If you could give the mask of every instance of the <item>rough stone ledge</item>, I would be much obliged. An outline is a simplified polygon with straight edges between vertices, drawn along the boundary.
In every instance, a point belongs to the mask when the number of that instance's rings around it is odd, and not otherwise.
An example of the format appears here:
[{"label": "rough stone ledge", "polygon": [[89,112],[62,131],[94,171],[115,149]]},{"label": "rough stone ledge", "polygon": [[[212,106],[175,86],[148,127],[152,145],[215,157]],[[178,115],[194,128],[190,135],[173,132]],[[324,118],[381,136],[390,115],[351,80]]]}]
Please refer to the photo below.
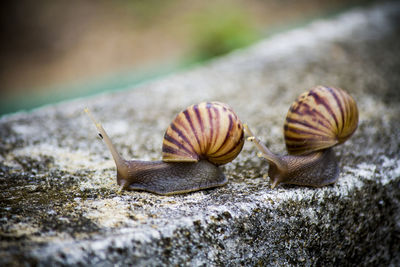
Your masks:
[{"label": "rough stone ledge", "polygon": [[[329,20],[317,21],[305,27],[277,35],[242,51],[238,51],[197,69],[172,76],[131,90],[49,106],[27,113],[14,114],[0,119],[0,265],[151,265],[318,265],[400,265],[400,98],[399,3],[389,2],[362,9],[356,9]],[[263,178],[268,166],[256,157],[252,145],[247,143],[238,159],[224,167],[230,183],[221,188],[177,196],[166,197],[140,192],[117,192],[114,167],[109,155],[82,109],[88,105],[104,125],[124,156],[143,159],[159,159],[163,131],[177,112],[190,104],[206,100],[217,100],[229,103],[243,120],[247,122],[274,151],[283,152],[282,123],[290,103],[303,91],[317,84],[334,85],[348,90],[358,102],[360,113],[360,126],[354,137],[335,151],[341,159],[341,174],[337,184],[319,189],[285,186],[270,191],[268,179]]]}]

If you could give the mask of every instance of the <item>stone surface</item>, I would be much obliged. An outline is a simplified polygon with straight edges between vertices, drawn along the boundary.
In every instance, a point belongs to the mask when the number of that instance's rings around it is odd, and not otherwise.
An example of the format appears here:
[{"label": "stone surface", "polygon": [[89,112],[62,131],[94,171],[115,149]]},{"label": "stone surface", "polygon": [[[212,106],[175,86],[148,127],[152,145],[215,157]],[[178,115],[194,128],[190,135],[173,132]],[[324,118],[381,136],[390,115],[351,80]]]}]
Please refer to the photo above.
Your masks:
[{"label": "stone surface", "polygon": [[[399,3],[391,2],[351,11],[331,19],[316,21],[307,26],[277,35],[246,49],[231,54],[203,66],[128,90],[44,107],[31,112],[14,114],[0,119],[0,265],[10,264],[123,265],[265,265],[400,265],[400,48]],[[230,183],[221,188],[175,196],[159,196],[143,192],[124,191],[118,195],[113,162],[105,146],[97,137],[95,128],[82,111],[87,105],[101,122],[124,157],[149,160],[159,159],[163,133],[176,113],[191,104],[205,100],[219,100],[230,104],[242,120],[247,122],[260,137],[273,151],[284,153],[282,134],[283,121],[290,103],[303,91],[320,83],[344,88],[352,94],[358,103],[360,114],[359,129],[349,141],[334,150],[341,159],[341,174],[337,184],[318,189],[281,185],[273,191],[266,177],[267,164],[257,157],[252,144],[246,143],[243,151],[237,159],[223,167]]]}]

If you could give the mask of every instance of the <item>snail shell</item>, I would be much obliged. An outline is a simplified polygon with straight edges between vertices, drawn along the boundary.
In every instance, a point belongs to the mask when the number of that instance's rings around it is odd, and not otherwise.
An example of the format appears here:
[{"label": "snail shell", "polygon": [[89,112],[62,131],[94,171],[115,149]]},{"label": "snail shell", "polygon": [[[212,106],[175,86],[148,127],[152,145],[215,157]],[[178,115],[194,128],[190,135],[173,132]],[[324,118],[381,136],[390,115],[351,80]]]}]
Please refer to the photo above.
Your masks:
[{"label": "snail shell", "polygon": [[317,86],[299,96],[289,109],[284,126],[284,136],[288,153],[294,155],[301,155],[335,146],[344,142],[355,132],[358,124],[358,111],[357,106],[353,98],[343,90],[339,88],[321,86]]},{"label": "snail shell", "polygon": [[225,164],[233,160],[240,152],[244,143],[244,133],[242,123],[232,109],[226,104],[219,102],[204,102],[190,106],[186,109],[178,114],[167,129],[165,134],[162,149],[164,162],[196,162],[203,159],[217,165]]}]

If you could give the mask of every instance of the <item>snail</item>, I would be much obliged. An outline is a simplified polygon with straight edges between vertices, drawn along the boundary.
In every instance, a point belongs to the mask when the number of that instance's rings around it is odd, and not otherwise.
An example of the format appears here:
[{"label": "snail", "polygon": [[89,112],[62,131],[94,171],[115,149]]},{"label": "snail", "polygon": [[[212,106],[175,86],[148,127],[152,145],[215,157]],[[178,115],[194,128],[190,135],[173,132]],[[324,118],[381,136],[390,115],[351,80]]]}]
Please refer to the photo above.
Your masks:
[{"label": "snail", "polygon": [[244,126],[246,133],[250,136],[248,140],[253,142],[260,151],[259,156],[265,158],[269,164],[268,176],[270,177],[272,183],[271,188],[275,188],[278,184],[283,183],[315,187],[320,187],[337,182],[339,174],[338,161],[332,148],[337,145],[344,143],[356,130],[358,123],[358,111],[356,103],[352,97],[342,89],[322,86],[317,86],[299,96],[289,109],[284,126],[284,136],[288,155],[282,156],[273,154],[251,131],[246,124]]},{"label": "snail", "polygon": [[225,185],[227,181],[226,177],[218,166],[232,161],[240,152],[244,143],[244,131],[242,123],[232,109],[226,104],[218,102],[204,102],[190,106],[178,114],[167,129],[164,136],[162,148],[162,161],[155,161],[125,160],[119,154],[101,124],[96,121],[89,111],[85,109],[99,132],[99,136],[103,139],[111,153],[117,167],[117,184],[120,185],[120,190],[125,189],[144,191],[164,195],[186,193]]}]

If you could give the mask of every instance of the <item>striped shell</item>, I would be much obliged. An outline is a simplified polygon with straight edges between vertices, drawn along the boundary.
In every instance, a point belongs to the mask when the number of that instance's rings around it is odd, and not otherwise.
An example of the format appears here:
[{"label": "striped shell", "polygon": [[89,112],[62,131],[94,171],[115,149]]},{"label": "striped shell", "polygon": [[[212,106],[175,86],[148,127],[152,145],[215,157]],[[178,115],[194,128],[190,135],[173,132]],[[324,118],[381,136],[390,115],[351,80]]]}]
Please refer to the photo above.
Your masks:
[{"label": "striped shell", "polygon": [[177,115],[166,131],[163,142],[162,153],[163,151],[163,161],[168,162],[195,162],[201,159],[205,159],[217,165],[225,164],[233,160],[240,152],[244,143],[244,133],[242,123],[232,109],[226,104],[218,102],[203,102],[196,105],[192,105]]},{"label": "striped shell", "polygon": [[328,148],[344,142],[355,132],[358,122],[358,111],[357,106],[353,98],[342,89],[322,86],[318,86],[302,94],[297,99],[291,106],[288,112],[284,126],[284,135],[287,149],[289,154],[306,154],[311,152]]}]

